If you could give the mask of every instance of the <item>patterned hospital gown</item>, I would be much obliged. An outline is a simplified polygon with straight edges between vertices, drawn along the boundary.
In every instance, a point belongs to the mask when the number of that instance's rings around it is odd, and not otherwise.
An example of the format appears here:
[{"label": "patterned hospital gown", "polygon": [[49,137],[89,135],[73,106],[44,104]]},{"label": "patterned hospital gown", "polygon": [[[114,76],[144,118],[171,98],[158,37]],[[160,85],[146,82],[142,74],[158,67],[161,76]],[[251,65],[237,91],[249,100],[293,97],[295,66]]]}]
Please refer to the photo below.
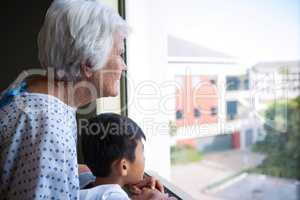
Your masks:
[{"label": "patterned hospital gown", "polygon": [[7,104],[0,108],[0,199],[61,199],[63,200],[79,198],[79,191],[76,144],[77,136],[77,129],[75,115],[75,109],[65,104],[58,99],[52,96],[44,94],[23,92]]}]

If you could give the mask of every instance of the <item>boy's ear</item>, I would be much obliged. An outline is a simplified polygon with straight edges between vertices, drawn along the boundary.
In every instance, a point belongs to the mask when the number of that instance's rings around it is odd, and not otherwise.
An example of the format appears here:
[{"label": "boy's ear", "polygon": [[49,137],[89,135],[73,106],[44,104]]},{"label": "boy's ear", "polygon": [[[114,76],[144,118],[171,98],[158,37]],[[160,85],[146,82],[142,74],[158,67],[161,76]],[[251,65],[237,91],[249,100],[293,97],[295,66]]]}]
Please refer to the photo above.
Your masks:
[{"label": "boy's ear", "polygon": [[83,76],[87,78],[91,78],[93,74],[92,66],[88,63],[81,63],[80,68],[82,69],[80,69]]},{"label": "boy's ear", "polygon": [[129,175],[128,174],[129,168],[130,167],[129,164],[128,160],[127,160],[123,158],[119,160],[116,164],[116,168],[118,172],[119,175],[124,177],[125,176]]}]

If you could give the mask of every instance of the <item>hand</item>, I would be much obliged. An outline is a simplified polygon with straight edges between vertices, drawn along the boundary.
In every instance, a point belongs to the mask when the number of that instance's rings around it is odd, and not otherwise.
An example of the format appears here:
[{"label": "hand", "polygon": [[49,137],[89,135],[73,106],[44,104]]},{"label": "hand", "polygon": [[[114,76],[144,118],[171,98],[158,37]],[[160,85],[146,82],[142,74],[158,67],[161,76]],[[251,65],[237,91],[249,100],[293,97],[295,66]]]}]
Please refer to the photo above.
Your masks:
[{"label": "hand", "polygon": [[129,185],[128,188],[130,192],[134,195],[138,195],[141,194],[143,188],[146,188],[154,190],[155,189],[162,193],[164,193],[164,189],[163,186],[158,180],[151,176],[144,176],[144,179],[138,183],[133,185]]},{"label": "hand", "polygon": [[91,172],[91,171],[88,167],[87,165],[83,164],[78,164],[78,174],[80,174],[86,172]]},{"label": "hand", "polygon": [[178,200],[174,197],[169,197],[168,194],[162,193],[155,189],[143,188],[145,189],[142,189],[140,194],[138,195],[133,195],[131,198],[134,200]]}]

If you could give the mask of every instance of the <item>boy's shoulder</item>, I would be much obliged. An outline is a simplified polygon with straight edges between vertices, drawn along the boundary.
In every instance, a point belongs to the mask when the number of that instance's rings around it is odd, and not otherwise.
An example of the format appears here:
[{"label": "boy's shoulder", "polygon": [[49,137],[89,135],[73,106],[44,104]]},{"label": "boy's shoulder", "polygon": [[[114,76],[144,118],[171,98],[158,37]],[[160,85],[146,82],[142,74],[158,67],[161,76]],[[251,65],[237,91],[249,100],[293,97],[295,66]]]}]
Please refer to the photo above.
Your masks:
[{"label": "boy's shoulder", "polygon": [[114,199],[123,200],[130,200],[130,199],[125,191],[117,184],[104,184],[106,185],[101,185],[88,189],[80,190],[80,199],[85,200],[83,199],[94,200],[116,200]]}]

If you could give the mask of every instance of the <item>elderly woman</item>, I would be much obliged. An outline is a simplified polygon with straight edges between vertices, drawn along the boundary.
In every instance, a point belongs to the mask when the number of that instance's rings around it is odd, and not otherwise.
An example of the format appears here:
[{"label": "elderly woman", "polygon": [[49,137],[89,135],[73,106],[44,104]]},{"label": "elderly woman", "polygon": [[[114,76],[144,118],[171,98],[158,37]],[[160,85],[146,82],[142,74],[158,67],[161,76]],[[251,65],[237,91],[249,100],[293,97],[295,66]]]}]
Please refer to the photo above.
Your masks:
[{"label": "elderly woman", "polygon": [[95,0],[55,0],[48,10],[38,37],[39,59],[42,66],[46,70],[48,77],[25,78],[17,81],[1,94],[0,100],[0,199],[79,199],[78,170],[76,145],[77,129],[75,116],[76,108],[86,104],[100,97],[111,96],[117,96],[119,83],[122,72],[126,67],[121,56],[124,50],[123,41],[127,34],[128,27],[125,21],[112,9]]}]

